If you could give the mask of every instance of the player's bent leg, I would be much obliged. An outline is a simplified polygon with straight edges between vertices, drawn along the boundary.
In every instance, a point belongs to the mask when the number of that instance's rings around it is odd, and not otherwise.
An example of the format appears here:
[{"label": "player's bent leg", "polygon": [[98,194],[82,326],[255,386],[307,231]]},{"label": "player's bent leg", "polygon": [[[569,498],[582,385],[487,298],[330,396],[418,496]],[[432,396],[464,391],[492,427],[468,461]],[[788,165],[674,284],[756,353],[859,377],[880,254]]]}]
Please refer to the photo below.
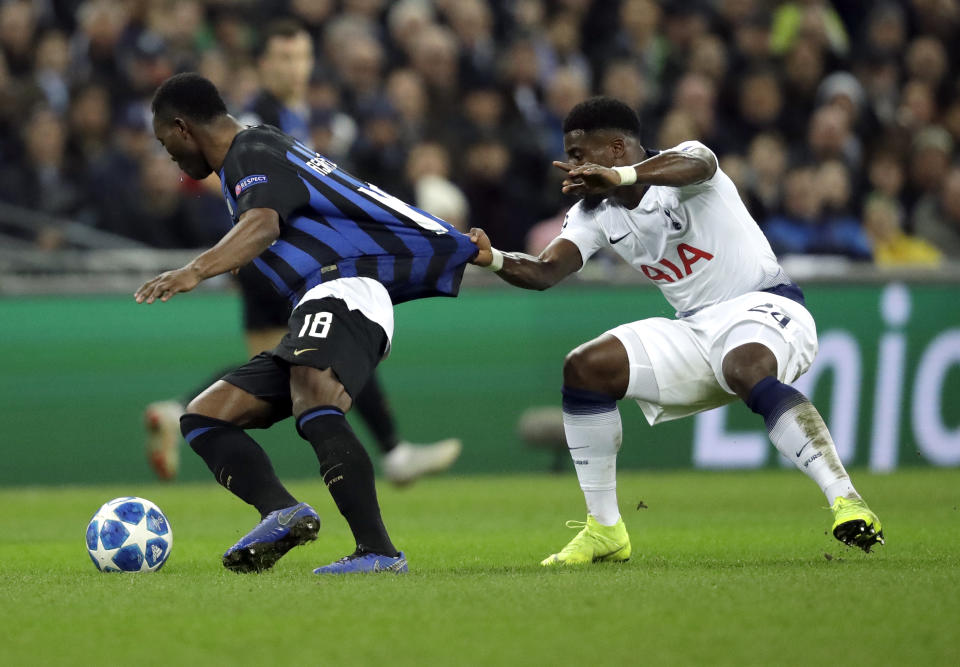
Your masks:
[{"label": "player's bent leg", "polygon": [[565,359],[563,369],[564,386],[596,392],[618,400],[624,397],[629,383],[630,361],[623,343],[615,336],[608,332],[579,346],[569,353]]},{"label": "player's bent leg", "polygon": [[[840,459],[831,436],[819,412],[803,394],[777,379],[778,366],[776,355],[766,344],[748,343],[725,351],[722,364],[724,378],[730,388],[745,401],[750,409],[764,418],[770,438],[780,453],[819,485],[831,506],[834,516],[833,534],[840,541],[868,552],[875,543],[883,543],[882,526],[857,493]],[[771,339],[769,345],[777,345],[776,339]]]},{"label": "player's bent leg", "polygon": [[291,370],[291,392],[298,433],[313,446],[320,465],[321,475],[339,510],[348,523],[356,541],[356,550],[341,560],[317,570],[318,574],[393,571],[406,571],[406,560],[391,541],[382,520],[376,493],[373,466],[367,453],[349,425],[344,414],[351,404],[350,396],[332,369],[321,369],[305,366],[293,366]]},{"label": "player's bent leg", "polygon": [[205,462],[218,482],[236,496],[255,507],[260,513],[262,521],[223,554],[222,560],[225,567],[235,572],[259,572],[270,568],[293,547],[315,539],[320,526],[319,515],[308,505],[297,501],[277,478],[268,455],[242,428],[270,424],[276,417],[276,406],[228,382],[218,381],[190,403],[180,421],[182,434],[192,448]]},{"label": "player's bent leg", "polygon": [[629,360],[623,344],[614,335],[605,335],[578,347],[567,356],[563,368],[562,409],[565,436],[585,500],[588,514],[586,522],[568,522],[568,526],[581,528],[577,536],[560,551],[541,561],[544,566],[587,563],[603,560],[623,561],[629,559],[631,547],[625,526],[619,512],[616,493],[616,460],[622,439],[622,425],[616,401],[625,394],[629,380]]}]

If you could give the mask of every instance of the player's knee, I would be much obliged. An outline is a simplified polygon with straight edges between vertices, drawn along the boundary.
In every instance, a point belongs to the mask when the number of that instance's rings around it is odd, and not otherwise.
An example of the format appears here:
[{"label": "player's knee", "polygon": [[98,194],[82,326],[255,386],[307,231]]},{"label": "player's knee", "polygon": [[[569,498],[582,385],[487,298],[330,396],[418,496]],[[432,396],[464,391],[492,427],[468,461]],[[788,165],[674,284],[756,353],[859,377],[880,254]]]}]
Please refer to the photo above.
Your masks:
[{"label": "player's knee", "polygon": [[777,377],[777,367],[775,357],[772,363],[766,355],[755,357],[730,354],[723,359],[722,369],[725,381],[732,391],[745,400],[754,386],[761,380],[769,376]]},{"label": "player's knee", "polygon": [[205,391],[190,401],[185,408],[185,413],[198,415],[200,416],[220,419],[219,415],[222,414],[219,403],[211,398],[209,393]]},{"label": "player's knee", "polygon": [[326,405],[335,406],[345,413],[349,410],[352,404],[352,399],[333,371],[329,369],[320,369],[304,366],[293,366],[290,373],[291,395],[294,415],[301,415],[304,411],[319,405]]},{"label": "player's knee", "polygon": [[629,362],[625,350],[619,340],[612,336],[606,335],[579,346],[569,353],[565,359],[563,368],[564,386],[589,390],[605,394],[617,399],[622,398],[625,394],[629,380]]},{"label": "player's knee", "polygon": [[564,361],[563,370],[564,385],[568,387],[604,392],[606,388],[603,384],[603,374],[599,368],[599,357],[588,345],[581,345],[568,353]]},{"label": "player's knee", "polygon": [[256,428],[269,426],[278,419],[273,406],[269,403],[256,397],[241,389],[223,381],[218,381],[187,404],[185,411],[186,413],[230,423],[242,428]]}]

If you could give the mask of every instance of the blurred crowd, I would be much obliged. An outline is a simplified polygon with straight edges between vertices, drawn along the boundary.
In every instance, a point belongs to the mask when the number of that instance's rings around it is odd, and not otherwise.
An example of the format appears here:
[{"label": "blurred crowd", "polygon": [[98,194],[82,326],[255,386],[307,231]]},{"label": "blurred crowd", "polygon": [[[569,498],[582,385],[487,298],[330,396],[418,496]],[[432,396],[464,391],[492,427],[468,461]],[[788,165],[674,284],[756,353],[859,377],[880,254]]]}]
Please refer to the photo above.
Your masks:
[{"label": "blurred crowd", "polygon": [[[66,217],[158,247],[197,247],[217,239],[229,224],[217,181],[198,183],[181,174],[153,138],[148,105],[155,87],[176,71],[197,70],[217,84],[235,116],[272,119],[257,110],[267,100],[319,151],[366,180],[461,227],[482,226],[502,249],[537,251],[554,236],[571,201],[559,193],[560,172],[549,164],[562,156],[562,120],[572,106],[594,93],[624,99],[641,114],[644,146],[663,149],[696,138],[713,149],[778,253],[831,254],[886,265],[935,265],[945,257],[960,257],[960,2],[940,0],[498,0],[4,0],[0,10],[0,201]],[[1,227],[2,231],[54,248],[57,236]],[[302,27],[307,39],[288,28],[270,32],[285,17]],[[270,33],[281,36],[278,48],[267,48]]]}]

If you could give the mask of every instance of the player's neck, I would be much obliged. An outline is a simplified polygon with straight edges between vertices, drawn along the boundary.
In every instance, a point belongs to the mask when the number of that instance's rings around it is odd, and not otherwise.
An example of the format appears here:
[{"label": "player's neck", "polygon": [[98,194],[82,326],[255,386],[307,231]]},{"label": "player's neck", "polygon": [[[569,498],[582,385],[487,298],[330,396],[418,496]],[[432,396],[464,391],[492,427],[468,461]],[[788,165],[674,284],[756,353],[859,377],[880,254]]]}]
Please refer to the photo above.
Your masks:
[{"label": "player's neck", "polygon": [[226,115],[215,120],[204,128],[199,137],[201,149],[209,165],[213,168],[214,172],[219,172],[232,143],[237,134],[246,128],[232,116]]},{"label": "player's neck", "polygon": [[650,186],[643,184],[638,184],[630,186],[618,188],[612,196],[619,205],[631,210],[637,207]]}]

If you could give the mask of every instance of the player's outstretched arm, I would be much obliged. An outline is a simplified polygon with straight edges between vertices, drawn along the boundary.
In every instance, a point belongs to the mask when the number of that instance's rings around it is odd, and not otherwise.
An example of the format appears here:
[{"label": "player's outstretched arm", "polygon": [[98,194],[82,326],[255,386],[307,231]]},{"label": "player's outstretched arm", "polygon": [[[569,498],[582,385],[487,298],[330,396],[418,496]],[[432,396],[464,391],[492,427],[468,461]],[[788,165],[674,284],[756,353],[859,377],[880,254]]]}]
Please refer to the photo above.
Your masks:
[{"label": "player's outstretched arm", "polygon": [[566,194],[602,194],[621,186],[638,185],[656,185],[678,187],[699,183],[712,177],[717,169],[717,162],[713,152],[702,146],[692,146],[686,149],[666,151],[632,166],[606,167],[591,163],[576,165],[567,162],[553,161],[554,166],[568,173],[562,184],[562,191]]},{"label": "player's outstretched arm", "polygon": [[201,254],[184,267],[163,273],[142,285],[134,295],[137,303],[152,303],[158,299],[165,302],[177,293],[190,291],[203,280],[238,268],[250,262],[270,246],[279,236],[279,215],[273,209],[255,208],[244,212],[235,226],[212,248]]},{"label": "player's outstretched arm", "polygon": [[501,252],[493,248],[485,232],[479,228],[471,228],[470,238],[478,248],[478,254],[470,263],[495,271],[497,275],[510,284],[527,289],[545,290],[581,268],[582,260],[579,250],[575,244],[563,238],[556,238],[536,257],[524,253],[514,252]]}]

